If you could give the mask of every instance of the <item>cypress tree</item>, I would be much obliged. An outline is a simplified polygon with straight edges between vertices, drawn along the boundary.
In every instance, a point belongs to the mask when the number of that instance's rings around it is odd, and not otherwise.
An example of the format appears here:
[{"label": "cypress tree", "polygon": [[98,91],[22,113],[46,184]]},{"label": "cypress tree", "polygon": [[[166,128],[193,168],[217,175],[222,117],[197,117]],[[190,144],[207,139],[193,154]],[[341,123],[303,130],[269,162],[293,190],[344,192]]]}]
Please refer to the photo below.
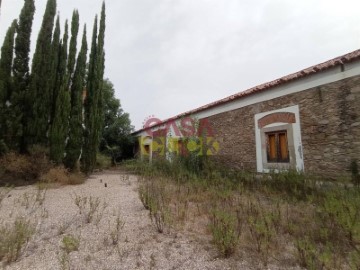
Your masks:
[{"label": "cypress tree", "polygon": [[50,92],[51,114],[51,124],[54,117],[55,112],[53,111],[55,110],[56,96],[54,93],[57,88],[56,87],[58,71],[59,60],[61,48],[60,39],[60,20],[59,15],[58,15],[56,20],[51,49],[51,61],[52,59],[51,68],[49,74],[51,74],[49,83],[50,87]]},{"label": "cypress tree", "polygon": [[83,120],[82,106],[83,98],[83,92],[85,84],[87,52],[86,26],[84,26],[81,48],[77,60],[76,67],[73,78],[71,88],[71,110],[70,119],[69,138],[68,143],[66,149],[66,154],[65,163],[66,167],[72,170],[75,170],[80,156],[83,142],[83,130],[82,126]]},{"label": "cypress tree", "polygon": [[29,113],[30,108],[26,99],[26,94],[28,90],[29,78],[29,63],[30,41],[33,18],[35,10],[34,0],[25,0],[24,5],[21,11],[18,23],[17,34],[15,40],[15,56],[13,64],[13,69],[14,85],[12,93],[10,97],[10,104],[9,108],[11,112],[8,119],[11,124],[10,130],[7,132],[11,134],[13,147],[19,147],[22,152],[26,151],[26,147],[23,132],[26,121],[24,115]]},{"label": "cypress tree", "polygon": [[91,53],[90,54],[88,78],[87,85],[87,97],[85,101],[85,142],[83,162],[83,169],[87,172],[91,172],[95,166],[96,160],[96,156],[99,146],[101,132],[104,121],[102,83],[103,85],[103,79],[105,63],[104,41],[105,33],[105,3],[103,2],[102,6],[99,29],[99,34],[97,37],[97,15],[95,18],[92,41]]},{"label": "cypress tree", "polygon": [[60,164],[64,156],[65,150],[65,146],[66,138],[68,134],[68,126],[70,106],[70,96],[69,92],[67,88],[67,72],[66,68],[67,64],[67,56],[68,34],[68,24],[66,20],[65,26],[65,30],[63,40],[60,45],[58,66],[56,83],[54,93],[55,99],[54,116],[53,121],[51,125],[50,132],[50,157],[55,163]]},{"label": "cypress tree", "polygon": [[[6,137],[7,131],[7,120],[11,112],[8,109],[9,102],[11,93],[12,81],[11,73],[12,69],[13,56],[14,50],[14,41],[17,25],[17,20],[14,20],[12,24],[9,28],[6,34],[3,45],[1,49],[0,68],[0,142],[1,140],[3,145],[5,143],[4,148],[9,142],[9,138]],[[2,152],[0,148],[0,153]]]},{"label": "cypress tree", "polygon": [[104,50],[105,32],[105,17],[106,19],[105,10],[105,2],[103,2],[102,6],[100,22],[99,28],[99,32],[97,50],[97,74],[98,72],[97,78],[98,78],[96,86],[96,90],[98,93],[97,119],[96,124],[95,131],[96,149],[98,150],[100,139],[104,123],[104,111],[103,88],[103,81],[105,65],[105,54]]},{"label": "cypress tree", "polygon": [[96,148],[96,133],[95,135],[98,100],[98,94],[96,90],[97,78],[98,73],[97,72],[97,16],[96,14],[94,22],[92,40],[87,79],[86,90],[87,91],[84,105],[85,113],[85,120],[84,143],[82,159],[83,164],[83,170],[87,173],[91,172],[95,166],[97,149]]},{"label": "cypress tree", "polygon": [[30,101],[33,105],[32,114],[27,118],[28,126],[26,130],[28,139],[30,144],[40,144],[47,145],[47,133],[49,125],[51,102],[51,78],[52,74],[48,74],[52,66],[51,52],[52,36],[55,14],[56,16],[56,0],[48,0],[42,22],[41,28],[38,37],[35,52],[33,57],[30,87]]},{"label": "cypress tree", "polygon": [[68,72],[68,81],[67,83],[69,88],[72,80],[74,71],[76,58],[77,44],[77,39],[79,28],[79,14],[77,10],[74,10],[73,12],[71,26],[71,36],[69,48],[69,52],[68,67],[67,66]]}]

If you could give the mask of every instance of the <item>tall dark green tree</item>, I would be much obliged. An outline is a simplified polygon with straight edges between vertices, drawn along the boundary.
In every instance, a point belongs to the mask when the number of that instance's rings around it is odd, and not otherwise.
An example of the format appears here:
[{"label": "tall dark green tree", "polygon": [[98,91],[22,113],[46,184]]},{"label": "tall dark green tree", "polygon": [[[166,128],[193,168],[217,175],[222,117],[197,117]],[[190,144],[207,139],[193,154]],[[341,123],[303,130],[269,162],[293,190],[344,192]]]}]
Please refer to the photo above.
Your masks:
[{"label": "tall dark green tree", "polygon": [[58,91],[57,82],[58,77],[58,73],[61,49],[60,36],[60,19],[59,15],[58,15],[56,20],[51,49],[51,67],[49,71],[49,74],[51,74],[49,83],[50,85],[50,97],[51,109],[50,123],[52,123],[54,116],[55,112],[53,111],[55,110],[56,96],[53,92]]},{"label": "tall dark green tree", "polygon": [[67,66],[68,72],[68,81],[67,83],[69,89],[71,82],[73,78],[75,66],[76,58],[77,44],[77,40],[79,28],[79,14],[77,10],[74,10],[73,12],[71,24],[71,36],[69,48],[68,67]]},{"label": "tall dark green tree", "polygon": [[96,68],[98,73],[97,78],[98,78],[96,88],[99,94],[98,101],[98,109],[97,116],[98,120],[96,122],[96,132],[97,132],[96,136],[98,144],[101,136],[101,132],[103,128],[104,124],[104,119],[103,86],[103,81],[105,66],[105,53],[104,49],[105,39],[105,26],[106,28],[105,22],[106,18],[105,7],[105,2],[103,2],[102,7],[99,27],[99,31],[97,49],[97,66]]},{"label": "tall dark green tree", "polygon": [[40,144],[47,145],[48,140],[47,137],[47,132],[49,127],[51,102],[51,77],[54,74],[48,74],[52,66],[52,61],[51,57],[52,51],[52,36],[54,23],[54,19],[56,14],[56,0],[48,0],[47,3],[40,31],[38,37],[32,64],[29,101],[33,104],[32,114],[27,119],[28,125],[26,129],[26,134],[29,144]]},{"label": "tall dark green tree", "polygon": [[91,172],[95,166],[96,160],[96,155],[98,151],[102,127],[104,119],[102,86],[105,64],[104,39],[105,37],[105,4],[103,1],[100,20],[99,33],[97,37],[97,15],[95,18],[93,33],[91,50],[89,62],[89,66],[87,86],[87,97],[85,101],[85,138],[83,162],[83,169],[87,172]]},{"label": "tall dark green tree", "polygon": [[68,134],[68,125],[70,109],[70,95],[69,91],[67,87],[67,60],[68,52],[67,54],[68,40],[68,24],[66,20],[65,27],[64,36],[62,41],[60,45],[58,67],[56,76],[56,80],[54,92],[55,100],[54,113],[54,117],[52,123],[51,122],[49,141],[50,139],[50,157],[55,163],[60,164],[63,159],[65,151],[66,138]]},{"label": "tall dark green tree", "polygon": [[[8,108],[11,93],[12,83],[12,76],[11,74],[12,70],[12,66],[14,51],[14,41],[17,25],[17,20],[14,20],[12,24],[9,28],[6,34],[3,45],[1,49],[0,68],[0,143],[0,148],[8,148],[5,146],[9,143],[9,139],[6,135],[7,133],[8,125],[7,120],[11,112]],[[4,151],[6,149],[0,149],[0,153]]]},{"label": "tall dark green tree", "polygon": [[13,90],[10,97],[9,109],[11,110],[11,114],[8,119],[11,125],[7,133],[11,134],[12,148],[16,148],[19,147],[22,152],[26,151],[24,132],[24,127],[26,123],[26,119],[22,116],[29,114],[31,108],[26,98],[29,84],[29,59],[32,25],[35,9],[34,0],[25,0],[24,5],[19,16],[17,34],[15,40],[15,56],[13,64],[13,75],[14,79]]},{"label": "tall dark green tree", "polygon": [[85,120],[84,143],[82,159],[82,169],[87,173],[91,172],[95,166],[96,160],[97,148],[96,135],[96,125],[98,109],[98,92],[96,87],[98,82],[97,61],[97,16],[95,16],[92,38],[91,49],[88,67],[87,81],[86,88],[86,96],[84,104]]},{"label": "tall dark green tree", "polygon": [[77,164],[80,157],[82,147],[83,143],[83,129],[82,125],[83,121],[83,93],[86,84],[85,79],[86,73],[87,51],[87,47],[86,26],[84,26],[81,48],[77,60],[76,67],[73,78],[71,86],[71,110],[70,117],[69,138],[68,143],[66,147],[66,157],[64,161],[66,167],[74,171],[77,169]]}]

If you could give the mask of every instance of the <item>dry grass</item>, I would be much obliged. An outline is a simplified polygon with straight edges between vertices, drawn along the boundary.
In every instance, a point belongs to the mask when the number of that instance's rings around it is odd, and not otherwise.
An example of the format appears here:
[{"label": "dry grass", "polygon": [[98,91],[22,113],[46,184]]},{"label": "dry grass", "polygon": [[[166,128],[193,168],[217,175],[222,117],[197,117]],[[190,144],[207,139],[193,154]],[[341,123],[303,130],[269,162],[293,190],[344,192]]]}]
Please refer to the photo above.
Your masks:
[{"label": "dry grass", "polygon": [[62,166],[59,166],[52,168],[48,171],[40,176],[40,181],[47,184],[54,183],[62,185],[75,185],[84,183],[85,179],[84,175],[80,173],[70,173],[67,169]]},{"label": "dry grass", "polygon": [[[193,174],[185,169],[174,168],[174,172],[166,164],[155,164],[151,167],[142,164],[138,170],[142,175],[139,193],[145,207],[152,213],[151,206],[153,202],[162,201],[167,197],[166,204],[170,210],[167,214],[172,221],[173,228],[181,229],[212,238],[213,244],[217,247],[220,254],[226,257],[233,255],[254,258],[254,263],[260,263],[264,267],[270,264],[276,264],[292,266],[298,265],[310,269],[358,269],[360,260],[360,190],[355,188],[347,189],[333,184],[331,188],[326,189],[317,184],[309,177],[291,172],[286,174],[273,174],[266,178],[258,178],[251,174],[242,173],[225,175],[221,172],[212,171],[201,175]],[[321,183],[326,183],[326,179],[321,179]]]}]

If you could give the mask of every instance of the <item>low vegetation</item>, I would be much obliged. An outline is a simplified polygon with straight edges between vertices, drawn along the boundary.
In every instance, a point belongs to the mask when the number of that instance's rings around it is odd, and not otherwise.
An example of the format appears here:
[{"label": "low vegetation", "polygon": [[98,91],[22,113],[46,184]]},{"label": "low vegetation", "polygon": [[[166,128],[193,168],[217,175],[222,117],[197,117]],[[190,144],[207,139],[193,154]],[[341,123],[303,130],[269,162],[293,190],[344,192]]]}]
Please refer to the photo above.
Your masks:
[{"label": "low vegetation", "polygon": [[0,227],[0,261],[5,261],[3,262],[9,263],[17,260],[20,254],[23,245],[27,243],[33,234],[35,230],[33,225],[28,220],[19,217],[15,220],[13,224],[5,224]]},{"label": "low vegetation", "polygon": [[126,162],[127,168],[142,176],[140,180],[139,195],[144,207],[148,210],[157,230],[162,233],[165,226],[185,229],[196,234],[210,235],[221,256],[228,257],[234,254],[241,255],[247,254],[246,258],[258,258],[263,266],[274,263],[284,265],[297,265],[309,269],[360,269],[360,189],[355,186],[342,184],[317,177],[313,177],[292,171],[262,175],[241,171],[234,171],[217,168],[208,161],[197,158],[190,160],[183,158],[171,162],[157,161],[150,165],[139,162]]},{"label": "low vegetation", "polygon": [[56,165],[49,160],[48,154],[46,148],[36,147],[27,155],[21,155],[14,152],[10,152],[0,157],[0,184],[4,186],[11,186],[26,185],[35,183],[69,185],[74,185],[83,183],[85,180],[85,175],[80,172],[75,171],[71,172],[62,165]]}]

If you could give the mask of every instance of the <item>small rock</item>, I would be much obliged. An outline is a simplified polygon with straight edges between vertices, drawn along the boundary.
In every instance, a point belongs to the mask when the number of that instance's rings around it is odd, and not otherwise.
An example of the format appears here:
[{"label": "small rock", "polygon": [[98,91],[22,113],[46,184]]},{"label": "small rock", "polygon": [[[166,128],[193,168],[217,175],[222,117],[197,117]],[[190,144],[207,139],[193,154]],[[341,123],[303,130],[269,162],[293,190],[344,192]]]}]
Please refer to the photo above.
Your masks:
[{"label": "small rock", "polygon": [[107,187],[107,183],[105,183],[104,186]]}]

